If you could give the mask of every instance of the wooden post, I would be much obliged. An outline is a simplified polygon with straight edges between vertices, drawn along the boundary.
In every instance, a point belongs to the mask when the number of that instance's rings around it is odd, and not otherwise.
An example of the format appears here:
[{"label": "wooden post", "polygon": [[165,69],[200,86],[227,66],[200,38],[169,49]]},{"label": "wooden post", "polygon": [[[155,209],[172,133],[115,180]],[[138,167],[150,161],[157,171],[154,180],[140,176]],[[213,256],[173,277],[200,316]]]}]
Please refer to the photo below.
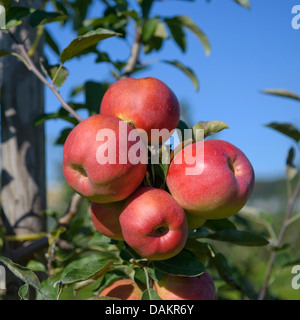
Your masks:
[{"label": "wooden post", "polygon": [[[44,219],[41,214],[46,205],[45,153],[45,134],[43,125],[35,127],[33,123],[36,116],[44,112],[44,86],[36,76],[27,69],[25,65],[13,56],[6,56],[0,59],[1,112],[1,204],[5,217],[16,234],[38,232],[44,230]],[[16,38],[25,44],[27,50],[31,48],[36,36],[36,31],[30,27],[28,20],[12,31]],[[5,32],[0,32],[0,50],[16,51],[16,45],[10,36]],[[39,58],[43,56],[43,40],[38,46],[32,58],[36,66],[39,66]],[[39,9],[43,1],[35,0],[30,2],[30,8],[34,4]],[[20,1],[20,6],[29,6],[27,1]]]}]

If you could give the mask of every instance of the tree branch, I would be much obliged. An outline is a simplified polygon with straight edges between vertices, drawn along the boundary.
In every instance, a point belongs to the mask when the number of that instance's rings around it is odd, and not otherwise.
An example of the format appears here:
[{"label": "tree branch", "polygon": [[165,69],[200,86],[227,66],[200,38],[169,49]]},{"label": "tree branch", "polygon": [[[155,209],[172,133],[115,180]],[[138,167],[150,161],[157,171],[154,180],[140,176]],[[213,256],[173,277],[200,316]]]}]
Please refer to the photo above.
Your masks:
[{"label": "tree branch", "polygon": [[[300,193],[300,178],[299,176],[299,180],[291,197],[288,202],[286,211],[285,216],[282,227],[279,234],[277,243],[276,248],[279,248],[282,244],[288,225],[289,226],[290,222],[290,218],[293,211],[294,206],[298,196]],[[277,251],[273,251],[270,257],[266,274],[265,280],[261,291],[259,295],[258,300],[263,300],[265,297],[267,290],[272,271],[275,261],[277,255]]]},{"label": "tree branch", "polygon": [[136,32],[135,40],[131,48],[131,54],[129,58],[125,67],[124,68],[124,72],[121,78],[125,78],[130,76],[133,73],[136,66],[138,62],[140,52],[142,44],[141,41],[141,31],[140,27],[137,27]]},{"label": "tree branch", "polygon": [[56,89],[54,84],[53,83],[49,83],[45,77],[43,75],[37,68],[30,57],[29,56],[24,45],[17,40],[13,33],[9,30],[8,31],[8,32],[11,37],[16,44],[22,57],[25,59],[27,68],[36,75],[37,78],[51,90],[61,103],[64,109],[74,116],[79,122],[83,121],[83,119],[74,111],[72,107],[67,104],[60,94]]}]

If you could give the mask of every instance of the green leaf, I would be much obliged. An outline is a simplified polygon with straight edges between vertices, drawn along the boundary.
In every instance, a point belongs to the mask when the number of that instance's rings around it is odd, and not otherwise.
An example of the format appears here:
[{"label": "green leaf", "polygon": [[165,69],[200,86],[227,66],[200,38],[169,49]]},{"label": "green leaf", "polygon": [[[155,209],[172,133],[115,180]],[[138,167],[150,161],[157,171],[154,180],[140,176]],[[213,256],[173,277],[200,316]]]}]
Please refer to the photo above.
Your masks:
[{"label": "green leaf", "polygon": [[224,229],[211,234],[207,236],[207,238],[219,241],[222,241],[232,243],[237,245],[246,246],[263,246],[268,244],[269,243],[266,239],[261,236],[248,231],[244,231],[233,229]]},{"label": "green leaf", "polygon": [[59,113],[61,112],[57,112],[55,113],[47,114],[47,113],[37,116],[34,120],[34,126],[38,126],[40,125],[46,121],[52,119],[62,119],[67,121],[75,125],[79,124],[78,123],[78,120],[70,116]]},{"label": "green leaf", "polygon": [[159,270],[166,273],[173,275],[182,276],[191,276],[189,277],[197,276],[203,273],[205,270],[204,266],[201,261],[198,260],[195,254],[188,250],[184,249],[178,254],[172,258],[160,261],[153,261],[153,265]]},{"label": "green leaf", "polygon": [[250,1],[248,0],[234,0],[235,2],[244,7],[248,9],[250,9]]},{"label": "green leaf", "polygon": [[141,300],[162,300],[162,299],[153,288],[148,288],[150,289],[147,289],[143,292]]},{"label": "green leaf", "polygon": [[0,50],[0,57],[7,56],[5,55],[9,55],[12,53],[10,51],[2,50]]},{"label": "green leaf", "polygon": [[185,134],[184,130],[190,129],[188,125],[182,120],[179,120],[179,122],[177,126],[178,131],[178,135],[180,142],[186,141],[185,140]]},{"label": "green leaf", "polygon": [[173,19],[165,19],[165,21],[169,29],[174,40],[179,47],[184,53],[186,50],[186,39],[184,31],[181,22],[180,24],[176,18],[171,18]]},{"label": "green leaf", "polygon": [[289,150],[286,162],[286,176],[288,180],[288,181],[292,181],[297,175],[298,171],[297,167],[294,165],[295,155],[295,150],[292,146]]},{"label": "green leaf", "polygon": [[14,275],[27,284],[31,286],[35,289],[40,292],[41,291],[40,282],[38,278],[34,272],[33,271],[18,264],[14,263],[9,259],[5,257],[1,256],[0,257],[0,262],[1,262],[6,265],[6,266]]},{"label": "green leaf", "polygon": [[101,102],[103,97],[109,86],[109,83],[99,83],[91,81],[87,81],[84,86],[85,92],[85,103],[91,114],[99,113]]},{"label": "green leaf", "polygon": [[143,24],[141,38],[144,43],[145,43],[151,39],[155,32],[158,24],[160,20],[159,18],[152,18],[147,20],[145,20],[147,21]]},{"label": "green leaf", "polygon": [[202,44],[204,48],[206,56],[207,55],[209,55],[211,51],[210,43],[206,35],[205,34],[190,17],[185,15],[180,15],[182,16],[177,16],[172,19],[174,21],[175,21],[182,26],[187,28],[188,29],[199,39]]},{"label": "green leaf", "polygon": [[19,6],[12,6],[14,7],[10,7],[7,11],[6,20],[6,24],[5,28],[8,29],[12,28],[21,24],[22,23],[22,19],[27,16],[31,13],[31,9],[25,7]]},{"label": "green leaf", "polygon": [[59,137],[58,138],[55,142],[55,144],[60,145],[64,145],[65,142],[68,136],[73,129],[74,128],[66,128],[62,130]]},{"label": "green leaf", "polygon": [[56,12],[48,12],[40,10],[36,10],[31,14],[30,21],[30,25],[34,28],[38,26],[39,25],[43,25],[48,23],[64,20],[68,17]]},{"label": "green leaf", "polygon": [[154,36],[159,38],[166,39],[168,38],[168,35],[165,27],[165,23],[163,22],[159,22],[156,27],[154,34]]},{"label": "green leaf", "polygon": [[65,82],[69,74],[69,71],[61,65],[56,65],[52,66],[48,66],[50,67],[49,71],[50,75],[50,77],[54,82],[54,83],[58,88],[62,86]]},{"label": "green leaf", "polygon": [[153,0],[140,0],[138,1],[140,6],[141,6],[143,18],[148,18],[152,4],[153,4]]},{"label": "green leaf", "polygon": [[219,231],[225,229],[236,229],[236,227],[234,224],[234,223],[227,219],[219,219],[217,220],[207,220],[204,226],[214,231]]},{"label": "green leaf", "polygon": [[78,37],[71,42],[62,52],[60,56],[61,62],[64,63],[69,60],[78,55],[83,51],[90,47],[91,47],[97,44],[101,41],[108,38],[115,36],[120,36],[121,34],[108,30],[106,29],[100,28],[96,30],[94,30],[89,32],[84,35]]},{"label": "green leaf", "polygon": [[291,138],[297,142],[299,142],[300,140],[300,133],[299,129],[292,124],[290,123],[279,123],[273,122],[269,124],[266,124],[265,126],[273,129]]},{"label": "green leaf", "polygon": [[29,300],[29,287],[27,283],[24,284],[24,285],[19,288],[18,293],[19,296],[21,300]]},{"label": "green leaf", "polygon": [[37,272],[38,271],[42,272],[46,272],[46,268],[44,264],[38,261],[34,260],[30,260],[27,264],[26,266],[27,268]]},{"label": "green leaf", "polygon": [[263,93],[277,96],[293,99],[297,101],[300,101],[300,96],[293,92],[285,89],[266,89],[261,92]]},{"label": "green leaf", "polygon": [[69,284],[78,282],[86,280],[92,278],[98,278],[110,270],[112,265],[113,261],[107,259],[103,255],[99,254],[94,254],[72,262],[65,268],[61,276],[60,280],[62,284]]},{"label": "green leaf", "polygon": [[197,131],[197,129],[204,130],[204,138],[205,138],[213,134],[221,131],[221,130],[229,128],[229,127],[225,122],[217,120],[212,120],[214,121],[199,121],[197,124],[192,127],[194,139],[196,141],[201,141],[202,139],[202,134],[198,134]]},{"label": "green leaf", "polygon": [[198,79],[196,75],[192,69],[182,64],[181,62],[177,61],[162,60],[162,62],[172,65],[178,68],[187,75],[192,82],[196,91],[200,90],[199,89],[199,83]]},{"label": "green leaf", "polygon": [[58,46],[49,32],[45,29],[44,28],[45,40],[48,45],[53,51],[54,52],[59,56],[60,55],[60,51],[58,47]]}]

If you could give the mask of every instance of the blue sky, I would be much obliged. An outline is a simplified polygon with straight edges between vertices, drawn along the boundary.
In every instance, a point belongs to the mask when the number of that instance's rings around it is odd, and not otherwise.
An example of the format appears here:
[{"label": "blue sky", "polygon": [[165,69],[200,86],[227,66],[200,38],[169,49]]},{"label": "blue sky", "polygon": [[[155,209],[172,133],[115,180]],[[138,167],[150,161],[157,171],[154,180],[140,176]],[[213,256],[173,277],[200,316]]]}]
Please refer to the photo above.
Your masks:
[{"label": "blue sky", "polygon": [[[183,54],[170,40],[164,46],[162,51],[146,56],[142,54],[142,61],[154,61],[158,59],[178,60],[193,68],[200,81],[200,90],[196,91],[188,78],[174,67],[161,63],[155,63],[146,71],[138,73],[135,77],[154,76],[165,82],[175,93],[180,101],[187,101],[192,125],[201,120],[224,120],[231,128],[221,132],[216,138],[227,140],[241,149],[253,164],[257,179],[271,179],[282,177],[285,171],[285,161],[288,150],[294,144],[291,140],[263,125],[274,121],[283,122],[291,122],[300,128],[300,104],[292,100],[261,94],[261,90],[269,88],[284,88],[300,94],[299,78],[300,72],[300,30],[294,30],[290,24],[294,15],[291,12],[293,5],[300,4],[300,0],[251,0],[251,11],[236,4],[233,0],[189,1],[170,1],[156,2],[151,13],[153,17],[158,14],[168,17],[185,14],[191,17],[207,35],[211,44],[211,54],[206,56],[202,45],[194,35],[187,31],[187,52]],[[88,80],[99,81],[112,80],[108,64],[95,64],[93,54],[65,63],[70,74],[65,84],[61,89],[62,96],[68,101],[72,88]],[[53,141],[57,138],[59,131],[69,125],[62,120],[51,120],[46,123],[47,145],[47,177],[50,185],[61,177],[62,147],[54,146]],[[129,54],[129,47],[116,37],[101,42],[101,49],[110,53],[111,57],[118,59],[127,58]],[[58,41],[61,50],[76,36],[69,30],[62,30],[55,24],[50,24],[49,29],[54,38]],[[59,103],[50,91],[46,90],[46,112],[53,112],[59,107]],[[88,15],[95,18],[102,10],[97,4]],[[57,62],[55,57],[47,50],[51,62]],[[78,101],[84,101],[83,96],[78,96]]]}]

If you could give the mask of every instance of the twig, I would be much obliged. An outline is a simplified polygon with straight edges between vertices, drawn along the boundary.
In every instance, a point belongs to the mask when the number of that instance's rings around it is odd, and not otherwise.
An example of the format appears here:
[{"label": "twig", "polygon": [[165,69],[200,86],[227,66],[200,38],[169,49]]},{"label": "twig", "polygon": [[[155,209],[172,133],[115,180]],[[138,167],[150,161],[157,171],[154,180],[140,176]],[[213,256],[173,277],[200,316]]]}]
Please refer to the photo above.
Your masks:
[{"label": "twig", "polygon": [[79,194],[75,193],[72,197],[71,202],[69,208],[67,212],[64,216],[59,219],[58,223],[61,225],[69,225],[72,219],[78,210],[78,207],[82,198]]},{"label": "twig", "polygon": [[35,74],[37,78],[51,90],[61,103],[64,109],[74,116],[79,122],[83,121],[83,119],[74,111],[72,107],[67,104],[60,94],[56,89],[54,83],[49,83],[45,77],[43,75],[37,68],[30,57],[29,56],[25,48],[24,44],[20,43],[9,29],[8,32],[10,36],[16,44],[22,56],[26,62],[25,64],[29,70]]},{"label": "twig", "polygon": [[[290,218],[293,211],[294,206],[298,196],[300,193],[300,176],[294,191],[290,199],[289,199],[286,211],[285,216],[282,227],[279,234],[277,243],[276,248],[279,248],[282,244],[288,225],[289,226],[290,222]],[[273,251],[270,257],[266,274],[265,280],[261,291],[259,295],[258,300],[263,300],[265,297],[269,283],[270,278],[275,261],[277,255],[277,251]]]},{"label": "twig", "polygon": [[141,42],[141,31],[140,27],[137,27],[136,32],[135,40],[131,48],[131,54],[125,67],[124,68],[124,72],[121,78],[125,78],[130,76],[133,73],[136,66],[138,62],[140,52],[142,43]]}]

